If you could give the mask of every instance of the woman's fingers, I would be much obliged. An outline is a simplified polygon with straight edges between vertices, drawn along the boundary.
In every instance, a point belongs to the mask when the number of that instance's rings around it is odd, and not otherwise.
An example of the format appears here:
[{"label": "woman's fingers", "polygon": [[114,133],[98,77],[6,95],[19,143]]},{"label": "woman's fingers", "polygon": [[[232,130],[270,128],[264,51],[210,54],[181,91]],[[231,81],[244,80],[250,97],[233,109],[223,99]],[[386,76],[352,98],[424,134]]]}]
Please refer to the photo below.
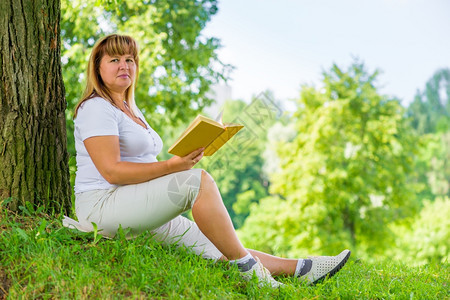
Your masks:
[{"label": "woman's fingers", "polygon": [[195,150],[189,154],[187,155],[190,156],[192,158],[196,157],[202,153],[204,149],[205,148],[200,148],[196,150]]},{"label": "woman's fingers", "polygon": [[198,163],[202,158],[204,154],[203,150],[200,154],[193,158],[193,161],[196,163]]},{"label": "woman's fingers", "polygon": [[195,164],[199,162],[203,156],[204,152],[203,153],[204,148],[200,148],[187,155],[187,159],[192,161]]},{"label": "woman's fingers", "polygon": [[176,155],[169,159],[171,165],[174,165],[177,172],[178,171],[186,170],[190,169],[196,164],[200,161],[203,156],[203,152],[204,148],[200,148],[196,150],[183,157],[177,156]]},{"label": "woman's fingers", "polygon": [[189,159],[194,163],[194,165],[200,161],[201,158],[202,160],[203,154],[203,150],[205,150],[205,148],[199,148],[188,155]]}]

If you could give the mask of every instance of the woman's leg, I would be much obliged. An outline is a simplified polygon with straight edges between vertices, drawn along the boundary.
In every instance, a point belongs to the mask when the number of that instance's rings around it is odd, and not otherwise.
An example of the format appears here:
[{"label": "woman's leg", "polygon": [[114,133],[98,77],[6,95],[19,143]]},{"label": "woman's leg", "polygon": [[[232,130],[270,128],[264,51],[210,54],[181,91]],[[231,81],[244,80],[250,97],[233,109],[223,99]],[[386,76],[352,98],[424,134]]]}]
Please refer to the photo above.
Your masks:
[{"label": "woman's leg", "polygon": [[298,260],[299,259],[289,259],[277,257],[266,253],[250,249],[247,250],[252,254],[253,257],[258,257],[263,265],[270,271],[272,275],[277,276],[283,275],[286,276],[293,276],[295,272]]},{"label": "woman's leg", "polygon": [[192,213],[195,221],[199,228],[205,235],[217,248],[224,256],[221,260],[234,260],[245,256],[249,251],[254,257],[258,257],[263,265],[274,275],[294,275],[298,260],[296,259],[286,259],[274,256],[255,250],[245,249],[237,236],[231,220],[222,200],[220,193],[213,179],[207,172],[202,171],[202,176],[200,190],[192,209]]},{"label": "woman's leg", "polygon": [[[199,169],[190,170],[171,174],[140,184],[120,186],[111,190],[98,191],[99,195],[87,192],[85,198],[89,198],[83,209],[78,209],[77,214],[78,218],[88,223],[95,222],[102,234],[108,236],[114,236],[120,224],[123,228],[130,228],[132,236],[147,230],[155,230],[175,218],[188,209],[192,208],[192,213],[199,229],[228,260],[235,260],[245,256],[249,253],[242,245],[237,236],[228,213],[224,205],[216,184],[210,175],[204,171]],[[81,195],[76,203],[81,205],[81,200],[85,195]]]},{"label": "woman's leg", "polygon": [[228,260],[235,260],[246,256],[248,252],[243,246],[238,238],[227,210],[223,203],[220,193],[212,177],[206,172],[202,170],[200,190],[196,200],[192,208],[192,214],[196,223],[200,229],[206,236]]},{"label": "woman's leg", "polygon": [[119,227],[129,230],[129,237],[134,236],[148,230],[154,230],[172,220],[184,212],[191,208],[199,192],[202,171],[199,169],[191,169],[191,170],[174,173],[154,179],[144,183],[119,186],[108,190],[96,190],[78,194],[76,200],[76,212],[79,220],[88,224],[95,223],[102,235],[112,237],[116,234]]},{"label": "woman's leg", "polygon": [[[250,278],[254,269],[263,284],[265,281],[275,287],[279,286],[279,283],[272,279],[266,272],[274,275],[299,276],[306,277],[310,282],[314,282],[323,278],[328,275],[332,275],[338,271],[347,260],[350,253],[348,250],[334,257],[319,257],[313,260],[309,259],[305,260],[301,259],[287,259],[274,256],[258,251],[245,249],[239,240],[237,236],[228,213],[224,205],[219,191],[212,177],[206,172],[201,170],[199,190],[192,208],[192,213],[197,225],[192,227],[189,222],[182,222],[184,225],[180,227],[176,235],[177,230],[168,230],[166,237],[168,242],[175,237],[180,237],[179,242],[188,246],[196,244],[202,247],[211,243],[210,247],[204,248],[213,259],[230,260],[236,260],[247,256],[248,253],[259,259],[264,267],[258,267],[245,270],[245,264],[242,271],[238,263],[238,268]],[[304,271],[302,262],[309,261],[309,263],[304,273],[299,271]],[[203,235],[199,235],[199,229]],[[186,228],[191,228],[186,232]],[[261,270],[267,268],[268,271]]]},{"label": "woman's leg", "polygon": [[219,260],[223,260],[224,256],[199,229],[196,223],[183,216],[177,216],[177,217],[158,228],[152,231],[153,237],[156,240],[170,245],[175,244],[180,246],[182,245],[193,251],[196,254],[201,256],[206,259]]}]

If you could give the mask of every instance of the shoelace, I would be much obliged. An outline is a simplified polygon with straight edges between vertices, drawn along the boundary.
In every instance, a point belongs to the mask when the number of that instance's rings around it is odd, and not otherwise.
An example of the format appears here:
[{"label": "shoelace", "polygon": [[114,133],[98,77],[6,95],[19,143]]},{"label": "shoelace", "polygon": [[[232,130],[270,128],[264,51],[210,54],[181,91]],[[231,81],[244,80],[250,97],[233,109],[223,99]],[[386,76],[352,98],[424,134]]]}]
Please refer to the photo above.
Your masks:
[{"label": "shoelace", "polygon": [[263,265],[258,257],[255,257],[258,267],[263,275],[263,279],[272,284],[272,286],[273,288],[275,284],[276,287],[278,287],[285,285],[275,280],[272,276],[269,270],[263,266]]},{"label": "shoelace", "polygon": [[268,279],[273,280],[273,279],[270,273],[267,268],[265,268],[258,257],[255,257],[255,258],[257,262],[258,267],[263,275],[264,279]]}]

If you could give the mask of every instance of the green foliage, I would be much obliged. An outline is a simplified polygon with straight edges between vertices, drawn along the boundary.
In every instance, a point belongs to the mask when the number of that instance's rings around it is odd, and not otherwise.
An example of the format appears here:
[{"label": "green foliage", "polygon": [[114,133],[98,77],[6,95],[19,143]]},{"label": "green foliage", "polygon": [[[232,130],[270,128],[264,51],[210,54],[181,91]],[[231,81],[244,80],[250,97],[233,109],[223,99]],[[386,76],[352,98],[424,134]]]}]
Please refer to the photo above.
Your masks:
[{"label": "green foliage", "polygon": [[[280,220],[286,219],[291,213],[292,207],[287,207],[286,202],[275,196],[270,196],[259,200],[261,201],[254,203],[250,206],[250,214],[246,219],[243,227],[238,230],[238,237],[242,240],[244,245],[248,248],[261,250],[267,253],[272,253],[286,257],[290,249],[290,245],[285,242],[285,236],[289,231],[289,227],[287,227]],[[297,257],[306,257],[306,252],[301,255]]]},{"label": "green foliage", "polygon": [[[278,152],[281,170],[271,175],[271,192],[280,195],[265,201],[257,208],[253,208],[242,230],[247,233],[243,240],[252,244],[271,240],[276,253],[296,256],[309,252],[320,253],[333,248],[335,252],[343,248],[355,249],[358,255],[374,257],[382,254],[385,248],[392,244],[394,236],[387,225],[413,215],[417,207],[413,186],[407,182],[407,177],[413,170],[413,160],[418,142],[403,118],[404,112],[398,101],[378,94],[375,84],[378,73],[369,74],[361,63],[355,61],[346,72],[334,65],[328,73],[324,73],[323,88],[303,86],[298,104],[298,109],[290,121],[296,125],[297,136],[290,142],[281,143]],[[265,223],[252,226],[261,219]]]},{"label": "green foliage", "polygon": [[435,73],[426,84],[425,90],[422,92],[418,91],[413,102],[409,106],[407,112],[408,115],[411,119],[411,125],[421,134],[434,133],[439,132],[444,133],[450,131],[450,69],[442,69],[435,72]]},{"label": "green foliage", "polygon": [[201,32],[210,19],[217,11],[217,0],[196,1],[180,0],[150,1],[100,1],[62,0],[62,19],[61,26],[62,48],[62,65],[68,105],[67,116],[67,128],[70,154],[74,155],[72,111],[84,88],[86,67],[91,48],[100,37],[113,32],[119,32],[133,36],[140,44],[140,71],[136,94],[137,103],[155,130],[169,132],[167,125],[173,126],[189,120],[212,101],[207,95],[210,85],[226,78],[230,67],[221,63],[216,54],[220,44],[218,39],[203,36]]},{"label": "green foliage", "polygon": [[421,202],[444,196],[450,197],[450,69],[442,69],[437,71],[427,83],[423,92],[418,91],[414,100],[408,107],[407,114],[411,121],[411,125],[421,136],[422,141],[416,165],[416,176],[412,178],[421,189],[418,196]]},{"label": "green foliage", "polygon": [[242,280],[236,268],[231,268],[225,263],[214,263],[190,253],[187,249],[164,246],[153,241],[148,233],[143,234],[132,240],[126,240],[123,235],[111,240],[101,239],[96,241],[91,233],[83,233],[63,228],[56,217],[41,214],[24,217],[13,215],[2,208],[0,204],[0,298],[13,299],[19,298],[28,299],[96,299],[123,298],[178,299],[182,298],[197,299],[325,299],[351,298],[384,299],[396,298],[422,299],[426,298],[441,299],[448,297],[449,264],[430,265],[418,268],[391,263],[379,262],[375,265],[352,260],[334,277],[315,286],[306,286],[291,278],[278,278],[286,285],[281,289],[259,288],[255,282],[246,282]]},{"label": "green foliage", "polygon": [[450,225],[448,221],[450,189],[450,69],[442,69],[437,71],[427,83],[423,92],[418,91],[414,101],[408,106],[407,115],[411,121],[411,125],[420,135],[421,142],[418,146],[418,154],[415,158],[415,173],[411,175],[411,180],[419,190],[417,197],[423,207],[419,215],[411,226],[398,226],[394,227],[397,234],[397,246],[390,253],[414,264],[422,264],[437,261],[448,261],[450,233]]},{"label": "green foliage", "polygon": [[263,169],[264,164],[263,155],[266,146],[267,136],[267,131],[278,118],[280,109],[270,92],[266,92],[254,98],[250,104],[237,100],[226,101],[223,108],[223,117],[226,122],[243,124],[245,127],[229,142],[212,157],[203,159],[199,166],[208,171],[214,178],[220,190],[224,202],[236,228],[241,227],[249,213],[250,204],[257,202],[268,195],[269,184],[268,179],[264,174]]},{"label": "green foliage", "polygon": [[444,196],[450,197],[450,131],[446,133],[435,133],[425,134],[421,136],[422,145],[419,149],[419,153],[416,159],[416,164],[414,180],[416,185],[420,187],[420,193],[417,195],[421,202]]},{"label": "green foliage", "polygon": [[450,198],[446,197],[439,197],[433,201],[425,201],[423,209],[410,227],[404,227],[400,226],[395,228],[398,236],[397,246],[389,253],[413,265],[421,265],[429,263],[448,263],[450,260],[450,217]]}]

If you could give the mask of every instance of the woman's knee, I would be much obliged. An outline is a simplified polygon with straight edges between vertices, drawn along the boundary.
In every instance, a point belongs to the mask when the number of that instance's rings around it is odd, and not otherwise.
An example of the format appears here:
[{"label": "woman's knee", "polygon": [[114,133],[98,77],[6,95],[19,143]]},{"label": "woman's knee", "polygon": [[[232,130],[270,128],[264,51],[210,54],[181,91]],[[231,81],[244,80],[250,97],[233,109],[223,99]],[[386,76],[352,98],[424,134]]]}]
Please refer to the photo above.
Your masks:
[{"label": "woman's knee", "polygon": [[201,185],[211,185],[216,186],[215,182],[212,176],[206,171],[202,169],[201,176]]},{"label": "woman's knee", "polygon": [[211,195],[212,195],[218,192],[218,188],[214,180],[210,174],[206,171],[202,169],[201,172],[201,181],[199,191],[195,202],[193,206],[195,206],[195,203],[199,202],[200,199],[207,198],[207,200],[211,200]]}]

